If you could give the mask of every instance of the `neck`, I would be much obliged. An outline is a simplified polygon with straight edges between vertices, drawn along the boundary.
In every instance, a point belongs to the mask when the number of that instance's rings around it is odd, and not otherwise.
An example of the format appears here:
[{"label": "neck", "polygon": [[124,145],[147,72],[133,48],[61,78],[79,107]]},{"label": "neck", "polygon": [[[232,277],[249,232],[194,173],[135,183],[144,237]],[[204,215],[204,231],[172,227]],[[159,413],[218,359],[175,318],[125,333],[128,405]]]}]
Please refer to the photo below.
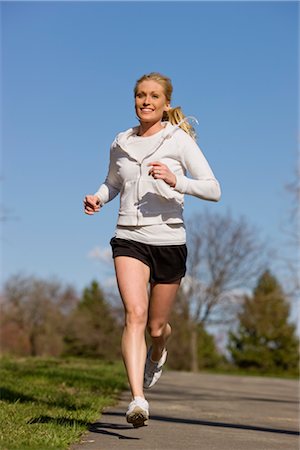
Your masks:
[{"label": "neck", "polygon": [[158,132],[164,128],[161,123],[161,121],[154,123],[144,122],[140,122],[139,130],[138,134],[140,135],[138,136],[143,136],[145,137],[150,136]]}]

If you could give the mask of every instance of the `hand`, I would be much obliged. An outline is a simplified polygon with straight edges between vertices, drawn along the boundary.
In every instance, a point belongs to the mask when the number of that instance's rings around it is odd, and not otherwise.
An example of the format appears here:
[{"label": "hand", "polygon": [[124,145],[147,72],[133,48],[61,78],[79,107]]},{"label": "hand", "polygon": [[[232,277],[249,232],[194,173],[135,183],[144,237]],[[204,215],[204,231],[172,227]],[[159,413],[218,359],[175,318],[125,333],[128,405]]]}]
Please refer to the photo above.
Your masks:
[{"label": "hand", "polygon": [[83,202],[84,204],[84,212],[89,215],[93,215],[94,213],[99,211],[101,207],[99,197],[94,195],[86,195]]},{"label": "hand", "polygon": [[155,161],[150,163],[147,165],[152,167],[149,171],[149,175],[151,175],[156,179],[161,179],[166,182],[166,183],[172,187],[175,187],[177,181],[176,178],[175,174],[169,170],[168,166],[165,165],[158,161]]}]

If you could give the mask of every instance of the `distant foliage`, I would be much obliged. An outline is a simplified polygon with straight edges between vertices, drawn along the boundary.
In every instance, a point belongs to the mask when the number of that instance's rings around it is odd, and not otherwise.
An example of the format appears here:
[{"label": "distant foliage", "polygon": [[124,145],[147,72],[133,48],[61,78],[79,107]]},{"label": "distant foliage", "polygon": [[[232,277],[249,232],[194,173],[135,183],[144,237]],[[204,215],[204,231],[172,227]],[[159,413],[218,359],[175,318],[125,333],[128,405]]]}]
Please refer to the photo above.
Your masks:
[{"label": "distant foliage", "polygon": [[176,370],[184,370],[189,371],[190,369],[191,352],[190,337],[190,330],[189,323],[190,325],[189,311],[187,305],[183,300],[182,292],[182,288],[179,288],[176,300],[170,319],[170,323],[172,327],[172,334],[168,343],[168,368]]},{"label": "distant foliage", "polygon": [[[191,358],[193,342],[191,342],[191,331],[192,325],[188,305],[184,300],[184,296],[181,289],[179,289],[176,302],[171,316],[172,334],[169,342],[168,343],[169,354],[168,359],[168,368],[176,370],[191,370]],[[214,336],[208,333],[205,328],[204,324],[198,324],[195,331],[195,336],[198,359],[198,365],[197,370],[202,369],[214,368],[218,367],[221,362],[223,362],[224,358],[219,352],[216,346]]]},{"label": "distant foliage", "polygon": [[61,354],[64,345],[63,338],[66,318],[78,300],[75,290],[69,286],[63,286],[60,282],[53,280],[48,281],[29,276],[15,275],[8,280],[4,287],[3,295],[1,297],[1,315],[0,322],[1,344],[1,352],[11,354],[24,356],[28,355],[32,356],[45,355],[57,356]]},{"label": "distant foliage", "polygon": [[299,360],[299,340],[296,335],[295,326],[288,321],[290,309],[289,304],[281,287],[276,279],[269,271],[265,271],[259,279],[251,297],[245,296],[241,311],[238,317],[239,322],[237,331],[229,333],[229,343],[228,348],[232,356],[234,362],[238,367],[259,370],[265,373],[287,372],[297,372]]},{"label": "distant foliage", "polygon": [[85,289],[81,299],[71,286],[63,286],[60,282],[40,279],[30,276],[17,275],[10,278],[5,285],[1,300],[0,332],[1,342],[1,353],[20,356],[52,356],[71,355],[97,357],[109,360],[120,358],[120,342],[121,330],[112,307],[105,298],[100,286],[95,282]]},{"label": "distant foliage", "polygon": [[66,345],[65,354],[69,355],[80,356],[97,357],[108,360],[113,360],[121,357],[120,351],[121,337],[121,330],[120,326],[113,315],[111,306],[106,300],[102,290],[97,282],[93,281],[90,286],[85,289],[81,300],[69,318],[66,328],[65,337],[65,343]]},{"label": "distant foliage", "polygon": [[[180,322],[179,327],[184,338],[188,335],[190,342],[188,346],[189,357],[183,361],[184,367],[196,373],[200,368],[211,366],[215,357],[211,356],[210,361],[203,362],[208,356],[208,351],[205,355],[205,348],[199,351],[199,345],[207,335],[198,336],[204,332],[207,326],[214,324],[228,324],[235,320],[236,311],[245,288],[252,287],[256,280],[256,274],[260,272],[265,265],[265,259],[267,255],[267,250],[259,237],[257,230],[250,225],[243,217],[235,219],[230,212],[223,214],[204,210],[203,212],[193,215],[187,223],[188,264],[186,277],[183,281],[180,295],[182,304],[184,304],[183,313],[187,318],[186,329]],[[210,346],[214,355],[215,350]]]},{"label": "distant foliage", "polygon": [[198,369],[213,368],[217,368],[221,365],[226,361],[225,356],[221,355],[216,346],[215,339],[213,335],[207,332],[203,324],[199,324],[197,331],[197,338],[198,360]]}]

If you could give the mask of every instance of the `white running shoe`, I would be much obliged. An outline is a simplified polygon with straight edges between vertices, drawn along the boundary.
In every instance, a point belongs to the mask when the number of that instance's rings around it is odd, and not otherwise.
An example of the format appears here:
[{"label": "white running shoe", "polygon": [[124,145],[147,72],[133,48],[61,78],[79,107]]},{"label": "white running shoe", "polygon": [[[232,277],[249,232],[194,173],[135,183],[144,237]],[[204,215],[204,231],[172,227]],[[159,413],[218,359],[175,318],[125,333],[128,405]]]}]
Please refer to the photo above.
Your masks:
[{"label": "white running shoe", "polygon": [[167,350],[165,349],[163,350],[162,355],[159,361],[154,363],[151,359],[152,349],[152,347],[150,347],[148,352],[145,366],[144,379],[144,389],[148,389],[155,385],[161,376],[162,372],[162,368],[166,361],[167,357]]},{"label": "white running shoe", "polygon": [[145,399],[141,397],[134,397],[134,400],[130,403],[126,414],[126,418],[127,422],[132,424],[134,428],[141,427],[147,425],[147,421],[149,418],[149,405],[146,399]]}]

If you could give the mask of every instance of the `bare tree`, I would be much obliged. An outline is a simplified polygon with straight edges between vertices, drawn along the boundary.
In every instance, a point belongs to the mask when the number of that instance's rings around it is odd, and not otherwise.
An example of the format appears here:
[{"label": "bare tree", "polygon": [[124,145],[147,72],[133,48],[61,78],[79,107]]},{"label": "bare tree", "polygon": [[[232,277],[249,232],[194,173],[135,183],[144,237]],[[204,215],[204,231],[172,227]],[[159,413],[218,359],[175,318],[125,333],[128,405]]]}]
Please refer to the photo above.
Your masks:
[{"label": "bare tree", "polygon": [[[69,286],[65,287],[59,282],[55,280],[48,281],[29,276],[15,275],[6,282],[3,295],[1,299],[1,347],[3,351],[22,353],[22,351],[33,356],[40,354],[46,354],[57,355],[62,351],[63,343],[64,325],[66,317],[74,306],[78,301],[77,295],[73,288]],[[14,333],[18,336],[17,342],[15,337],[12,343],[11,338]]]},{"label": "bare tree", "polygon": [[193,216],[187,223],[188,245],[188,267],[187,274],[182,287],[183,296],[180,300],[185,302],[189,311],[190,329],[191,363],[191,369],[196,372],[198,368],[197,347],[197,326],[215,323],[223,323],[232,321],[237,309],[239,302],[246,290],[251,288],[266,265],[266,248],[260,241],[257,230],[250,226],[244,218],[234,219],[229,212],[224,215],[205,212]]}]

